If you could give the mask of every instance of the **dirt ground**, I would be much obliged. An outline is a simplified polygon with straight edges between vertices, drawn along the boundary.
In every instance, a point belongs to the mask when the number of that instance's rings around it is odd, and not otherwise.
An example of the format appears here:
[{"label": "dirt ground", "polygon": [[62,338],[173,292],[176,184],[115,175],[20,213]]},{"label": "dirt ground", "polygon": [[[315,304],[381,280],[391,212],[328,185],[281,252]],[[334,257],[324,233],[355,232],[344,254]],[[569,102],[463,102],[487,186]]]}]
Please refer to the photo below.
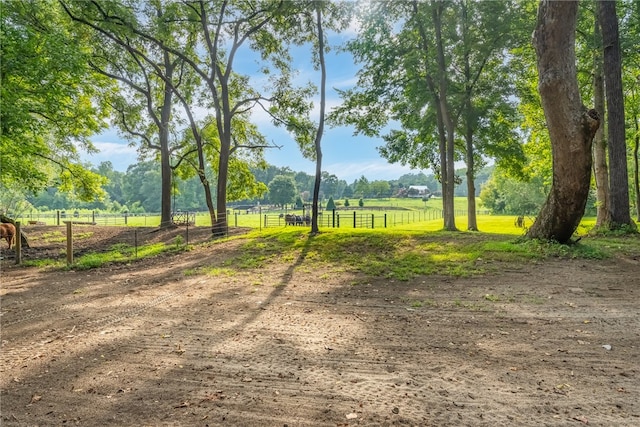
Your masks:
[{"label": "dirt ground", "polygon": [[[640,426],[640,255],[603,261],[559,260],[507,267],[502,273],[469,278],[430,276],[403,282],[357,276],[336,265],[319,272],[305,264],[304,255],[252,269],[228,270],[223,263],[240,252],[242,241],[235,240],[216,245],[200,246],[189,252],[85,271],[55,271],[14,266],[10,258],[2,261],[1,288],[0,425],[5,426],[356,426],[410,425],[415,426]],[[75,244],[78,252],[99,244],[93,239],[118,243],[132,230],[108,227]],[[59,253],[60,247],[33,239],[34,245],[26,260],[43,252]],[[182,228],[164,234],[140,231],[137,238],[169,240]],[[206,230],[192,230],[192,242],[209,237]],[[211,274],[193,273],[204,266]]]}]

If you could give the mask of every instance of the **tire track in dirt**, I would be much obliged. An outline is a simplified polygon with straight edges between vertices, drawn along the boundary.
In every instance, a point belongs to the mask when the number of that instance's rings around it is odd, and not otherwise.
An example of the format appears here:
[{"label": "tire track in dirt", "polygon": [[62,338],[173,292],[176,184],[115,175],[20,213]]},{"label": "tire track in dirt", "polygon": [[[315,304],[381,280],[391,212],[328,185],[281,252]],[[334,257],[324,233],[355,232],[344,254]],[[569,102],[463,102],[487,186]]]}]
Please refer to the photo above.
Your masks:
[{"label": "tire track in dirt", "polygon": [[[85,338],[89,335],[98,333],[107,326],[125,322],[130,319],[139,316],[149,309],[160,305],[189,291],[189,287],[185,286],[182,290],[159,295],[147,302],[123,309],[105,308],[107,310],[116,312],[106,315],[81,318],[76,313],[86,314],[81,308],[89,304],[101,302],[101,297],[86,299],[81,302],[65,304],[48,310],[21,316],[11,320],[2,322],[3,331],[2,353],[2,371],[28,362],[31,367],[36,362],[46,360],[42,357],[45,353],[47,358],[55,358],[62,350],[61,345],[48,345],[54,343],[61,343],[81,337]],[[18,330],[13,326],[25,324],[24,328],[33,328],[28,337],[31,342],[27,343],[14,341],[14,337],[26,338],[22,329]],[[53,314],[65,314],[56,318]],[[38,319],[43,321],[34,324]],[[46,346],[46,352],[41,352]]]}]

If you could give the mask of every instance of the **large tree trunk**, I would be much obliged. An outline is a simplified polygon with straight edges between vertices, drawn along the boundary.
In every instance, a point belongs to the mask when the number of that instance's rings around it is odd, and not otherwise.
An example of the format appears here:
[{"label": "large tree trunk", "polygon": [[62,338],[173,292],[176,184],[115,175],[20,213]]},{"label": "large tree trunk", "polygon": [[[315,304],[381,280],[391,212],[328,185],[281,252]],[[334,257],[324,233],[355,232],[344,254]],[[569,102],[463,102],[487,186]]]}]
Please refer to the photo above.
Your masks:
[{"label": "large tree trunk", "polygon": [[599,116],[595,110],[586,111],[581,101],[577,82],[575,48],[575,33],[578,3],[574,1],[552,1],[544,0],[539,4],[537,23],[533,41],[537,56],[537,65],[539,76],[538,88],[551,140],[553,165],[553,179],[550,193],[536,220],[527,233],[527,237],[568,243],[583,216],[589,191],[592,165],[591,144],[596,131],[600,123]]},{"label": "large tree trunk", "polygon": [[[172,170],[170,162],[169,137],[169,129],[173,97],[173,88],[166,82],[164,82],[164,96],[163,103],[160,114],[159,135],[159,139],[161,168],[161,217],[160,228],[171,226],[172,222],[171,214],[172,208],[171,198],[172,194]],[[171,62],[169,53],[164,51],[164,61],[167,81],[171,81],[173,77],[174,66]]]},{"label": "large tree trunk", "polygon": [[[609,184],[607,163],[606,156],[607,156],[606,141],[604,137],[604,126],[600,126],[595,135],[593,147],[594,172],[596,184],[597,212],[596,227],[607,227],[610,221],[609,202]],[[605,118],[605,105],[603,71],[603,62],[601,46],[602,40],[601,32],[599,24],[596,18],[594,29],[594,34],[598,48],[594,49],[594,77],[593,81],[594,89],[594,109],[599,112],[601,118]]]},{"label": "large tree trunk", "polygon": [[[227,194],[228,170],[230,155],[231,136],[230,132],[226,135],[221,135],[220,141],[221,145],[219,157],[217,190],[216,205],[217,217],[213,225],[212,233],[216,237],[226,236],[228,232],[227,205]],[[230,130],[230,122],[228,127]]]},{"label": "large tree trunk", "polygon": [[602,30],[604,53],[604,68],[607,108],[608,147],[609,157],[611,226],[615,228],[621,225],[632,225],[629,202],[627,156],[625,134],[624,99],[622,88],[621,65],[621,57],[619,40],[618,21],[616,11],[616,2],[598,0],[598,18]]}]

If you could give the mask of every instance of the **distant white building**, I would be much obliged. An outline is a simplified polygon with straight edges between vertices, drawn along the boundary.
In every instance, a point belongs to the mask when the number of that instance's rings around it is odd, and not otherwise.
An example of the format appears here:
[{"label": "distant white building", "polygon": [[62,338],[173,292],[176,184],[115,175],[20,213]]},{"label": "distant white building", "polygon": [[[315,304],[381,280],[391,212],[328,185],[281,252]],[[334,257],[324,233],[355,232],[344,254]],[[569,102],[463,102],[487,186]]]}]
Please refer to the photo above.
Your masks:
[{"label": "distant white building", "polygon": [[408,197],[413,198],[417,198],[430,197],[431,193],[428,187],[429,186],[411,185],[410,185],[407,192]]}]

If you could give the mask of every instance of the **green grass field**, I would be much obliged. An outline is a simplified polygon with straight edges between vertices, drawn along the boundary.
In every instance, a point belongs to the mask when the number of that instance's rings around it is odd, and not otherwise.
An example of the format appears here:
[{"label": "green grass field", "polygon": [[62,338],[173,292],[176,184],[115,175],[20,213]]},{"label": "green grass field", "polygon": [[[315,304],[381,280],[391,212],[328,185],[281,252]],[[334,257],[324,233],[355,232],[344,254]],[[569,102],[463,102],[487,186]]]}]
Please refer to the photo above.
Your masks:
[{"label": "green grass field", "polygon": [[[369,217],[375,216],[375,229],[385,228],[383,224],[385,213],[387,218],[386,228],[397,228],[433,231],[442,229],[443,223],[441,217],[442,199],[434,199],[424,202],[420,199],[402,198],[403,199],[391,198],[387,199],[365,199],[363,208],[357,207],[357,199],[350,200],[351,206],[347,208],[342,207],[336,211],[340,218],[340,228],[353,228],[353,213],[358,217],[358,227],[371,223]],[[23,224],[27,224],[31,221],[37,221],[52,225],[70,220],[84,222],[94,222],[98,225],[110,225],[140,227],[154,227],[159,225],[161,216],[153,214],[126,215],[120,214],[94,214],[90,211],[79,211],[78,216],[74,217],[69,214],[59,219],[56,211],[29,214],[17,219]],[[250,212],[229,209],[228,225],[232,228],[238,227],[258,229],[276,227],[284,227],[284,219],[278,220],[279,215],[286,212],[282,210],[274,210],[260,209]],[[515,216],[489,216],[478,201],[478,225],[481,232],[494,233],[503,233],[515,235],[523,234],[523,229],[514,227]],[[468,201],[463,197],[457,197],[455,201],[456,225],[461,230],[465,230],[467,226],[466,210]],[[198,212],[196,215],[195,226],[212,226],[208,212]],[[323,211],[319,224],[322,229],[331,227],[334,223],[331,211]],[[578,234],[585,234],[596,220],[586,217],[578,230]],[[302,215],[304,210],[287,210],[286,213]],[[525,218],[525,226],[530,226],[534,218]]]},{"label": "green grass field", "polygon": [[[500,268],[505,263],[527,263],[550,257],[601,259],[619,253],[632,256],[640,255],[640,235],[591,237],[588,233],[595,223],[594,218],[584,218],[575,234],[583,239],[576,245],[563,245],[523,240],[525,229],[516,227],[514,216],[477,215],[479,232],[466,232],[467,218],[464,214],[456,216],[456,224],[460,232],[444,232],[442,218],[430,219],[429,213],[439,212],[439,201],[430,201],[426,204],[420,200],[392,200],[370,202],[370,208],[355,209],[356,215],[368,219],[372,214],[377,220],[375,228],[353,228],[353,210],[340,210],[340,228],[334,228],[321,221],[321,234],[309,237],[309,227],[284,226],[284,219],[279,218],[280,211],[234,212],[229,218],[229,226],[253,228],[250,233],[238,235],[229,239],[243,239],[241,256],[231,264],[239,268],[262,265],[271,258],[294,260],[303,257],[310,268],[339,265],[343,268],[403,280],[419,275],[430,274],[469,275]],[[105,254],[89,254],[76,260],[76,267],[91,268],[110,262],[129,262],[133,259],[148,256],[178,248],[172,247],[139,248],[140,253],[133,257],[128,248]],[[132,216],[127,218],[127,226],[158,226],[158,216]],[[209,214],[202,213],[196,216],[196,226],[210,226]],[[379,219],[387,215],[387,228],[380,226]],[[525,226],[531,226],[533,218],[525,218]],[[271,226],[264,228],[265,214]],[[327,219],[331,213],[325,211],[322,218]],[[458,199],[459,208],[466,199]],[[187,246],[178,250],[191,250]]]}]

